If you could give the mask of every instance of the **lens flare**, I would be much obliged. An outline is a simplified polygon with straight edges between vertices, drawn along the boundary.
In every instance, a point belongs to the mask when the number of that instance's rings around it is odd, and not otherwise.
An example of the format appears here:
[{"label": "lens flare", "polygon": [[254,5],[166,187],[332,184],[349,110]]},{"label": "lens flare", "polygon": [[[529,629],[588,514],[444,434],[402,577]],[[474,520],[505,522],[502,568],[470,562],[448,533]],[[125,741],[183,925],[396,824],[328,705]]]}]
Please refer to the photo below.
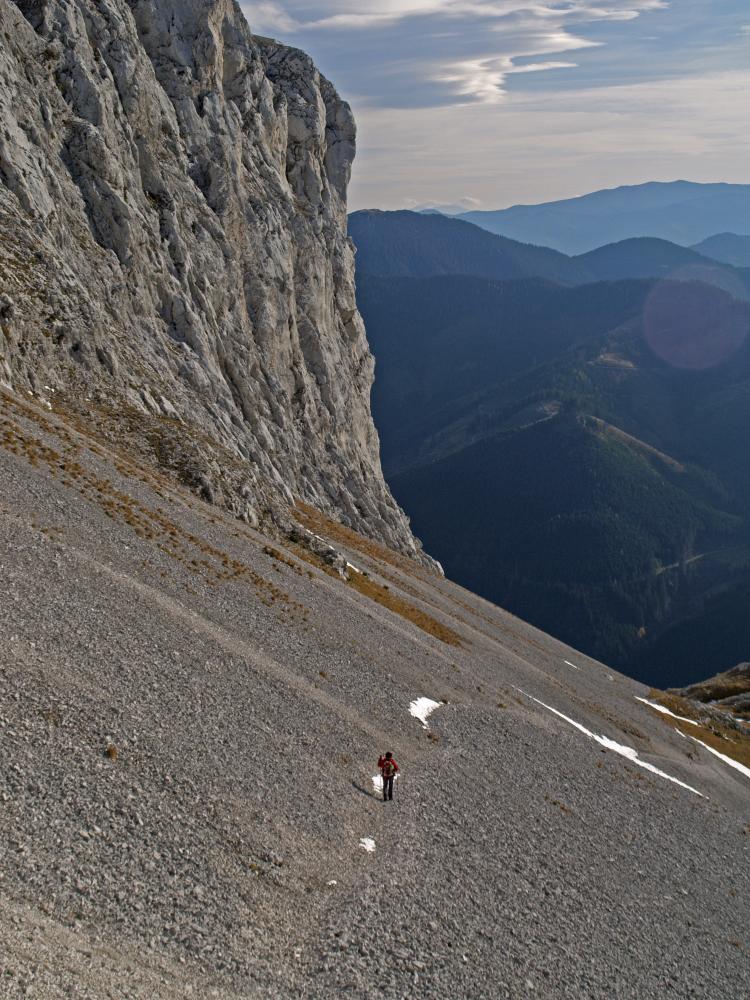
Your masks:
[{"label": "lens flare", "polygon": [[655,286],[644,306],[644,336],[653,353],[672,366],[683,369],[700,370],[714,367],[727,361],[742,347],[750,330],[750,321],[747,303],[738,301],[739,294],[747,295],[735,275],[720,270],[692,268],[673,273]]}]

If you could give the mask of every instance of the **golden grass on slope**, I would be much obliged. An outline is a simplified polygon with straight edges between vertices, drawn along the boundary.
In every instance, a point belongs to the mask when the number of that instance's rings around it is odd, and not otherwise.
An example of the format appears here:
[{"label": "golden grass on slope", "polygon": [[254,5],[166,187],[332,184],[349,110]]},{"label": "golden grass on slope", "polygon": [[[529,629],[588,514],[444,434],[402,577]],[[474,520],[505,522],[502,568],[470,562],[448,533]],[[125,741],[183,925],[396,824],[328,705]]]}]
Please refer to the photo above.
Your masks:
[{"label": "golden grass on slope", "polygon": [[[269,607],[277,602],[306,618],[307,609],[277,585],[266,579],[242,561],[194,534],[170,518],[162,507],[153,508],[117,487],[110,479],[97,475],[78,461],[84,449],[63,424],[54,424],[40,409],[2,394],[0,398],[0,446],[35,467],[44,467],[51,477],[76,492],[85,500],[99,507],[106,517],[125,526],[190,572],[202,577],[211,586],[240,580],[250,584],[260,602]],[[50,447],[10,415],[34,423],[44,432],[55,438],[60,450]],[[140,468],[130,464],[126,469],[120,460],[114,464],[122,476],[136,476]],[[155,478],[139,476],[144,483]]]},{"label": "golden grass on slope", "polygon": [[405,619],[416,625],[425,632],[437,638],[444,643],[457,647],[462,647],[463,643],[459,635],[453,630],[425,612],[407,602],[387,588],[361,573],[353,572],[349,578],[348,583],[361,594],[373,600]]},{"label": "golden grass on slope", "polygon": [[[464,643],[458,633],[397,595],[386,586],[378,583],[364,573],[352,571],[346,579],[345,583],[361,594],[415,625],[428,634],[451,646],[462,647]],[[341,580],[340,575],[319,556],[300,545],[288,543],[295,555],[313,565],[334,579]]]},{"label": "golden grass on slope", "polygon": [[[690,686],[689,691],[690,696],[700,701],[715,701],[734,696],[750,693],[750,676],[746,674],[732,674],[728,672],[718,675],[703,682]],[[730,706],[726,706],[727,710],[731,710]]]},{"label": "golden grass on slope", "polygon": [[696,721],[698,726],[658,713],[662,720],[685,735],[698,739],[715,750],[750,768],[750,735],[712,720],[708,721],[700,712],[692,702],[677,695],[666,693],[653,688],[649,693],[650,699],[659,703],[674,713]]},{"label": "golden grass on slope", "polygon": [[301,525],[309,530],[370,557],[389,564],[414,575],[418,575],[418,570],[427,571],[415,562],[379,543],[367,538],[355,531],[331,519],[313,507],[300,500],[296,500],[294,514]]}]

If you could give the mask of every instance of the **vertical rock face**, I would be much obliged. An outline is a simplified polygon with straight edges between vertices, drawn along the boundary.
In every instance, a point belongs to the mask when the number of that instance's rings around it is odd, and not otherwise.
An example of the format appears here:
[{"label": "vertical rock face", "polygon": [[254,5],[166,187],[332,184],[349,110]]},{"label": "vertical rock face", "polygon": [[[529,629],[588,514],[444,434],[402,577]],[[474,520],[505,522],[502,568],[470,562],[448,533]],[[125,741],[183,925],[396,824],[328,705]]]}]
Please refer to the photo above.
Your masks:
[{"label": "vertical rock face", "polygon": [[346,191],[356,144],[352,112],[305,54],[252,34],[236,2],[223,0],[0,0],[0,381],[41,394],[61,388],[179,421],[227,447],[285,496],[298,495],[404,550],[416,550],[406,519],[391,497],[380,472],[378,442],[368,406],[374,365],[355,303],[353,249],[346,235]]}]

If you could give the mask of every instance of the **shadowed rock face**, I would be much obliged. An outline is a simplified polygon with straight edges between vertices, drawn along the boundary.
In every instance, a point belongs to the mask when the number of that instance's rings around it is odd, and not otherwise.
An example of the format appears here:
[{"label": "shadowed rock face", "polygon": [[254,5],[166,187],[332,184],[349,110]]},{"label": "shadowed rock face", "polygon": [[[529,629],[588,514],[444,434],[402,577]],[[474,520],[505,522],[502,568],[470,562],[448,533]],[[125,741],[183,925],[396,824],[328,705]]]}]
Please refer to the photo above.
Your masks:
[{"label": "shadowed rock face", "polygon": [[42,396],[61,390],[104,406],[178,419],[248,462],[249,481],[269,485],[281,496],[299,495],[404,551],[417,551],[405,517],[392,499],[380,472],[378,441],[368,406],[374,366],[355,301],[352,247],[346,236],[346,191],[356,144],[352,112],[303,53],[254,36],[233,0],[104,0],[99,4],[0,0],[0,323],[0,380]]}]

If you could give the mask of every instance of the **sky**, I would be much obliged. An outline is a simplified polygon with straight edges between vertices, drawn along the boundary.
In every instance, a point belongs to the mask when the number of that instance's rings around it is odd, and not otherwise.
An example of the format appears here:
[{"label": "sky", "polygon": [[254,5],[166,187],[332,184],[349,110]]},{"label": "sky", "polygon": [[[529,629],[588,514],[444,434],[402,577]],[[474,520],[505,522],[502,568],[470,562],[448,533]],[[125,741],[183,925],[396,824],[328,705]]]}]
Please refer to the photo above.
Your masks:
[{"label": "sky", "polygon": [[251,0],[241,3],[253,30],[305,49],[353,108],[358,126],[358,150],[350,191],[350,208],[405,208],[437,204],[489,209],[575,196],[604,187],[672,179],[750,183],[750,2],[744,0],[341,0]]}]

